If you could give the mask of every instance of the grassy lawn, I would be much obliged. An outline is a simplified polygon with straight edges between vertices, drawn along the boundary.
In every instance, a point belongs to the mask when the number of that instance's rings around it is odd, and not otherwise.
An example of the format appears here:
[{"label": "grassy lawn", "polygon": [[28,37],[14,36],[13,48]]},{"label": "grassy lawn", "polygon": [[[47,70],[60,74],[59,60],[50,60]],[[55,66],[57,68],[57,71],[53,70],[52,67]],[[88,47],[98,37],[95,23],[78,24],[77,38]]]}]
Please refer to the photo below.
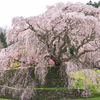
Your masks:
[{"label": "grassy lawn", "polygon": [[0,98],[0,100],[17,100],[15,99],[10,99]]},{"label": "grassy lawn", "polygon": [[[100,96],[99,98],[87,98],[75,99],[59,99],[62,100],[100,100]],[[0,100],[17,100],[15,99],[10,99],[0,98]],[[52,98],[51,100],[53,100]]]},{"label": "grassy lawn", "polygon": [[[100,100],[100,96],[99,98],[87,98],[75,99],[59,99],[62,100]],[[15,99],[10,99],[0,98],[0,100],[17,100]],[[52,98],[51,100],[53,100]]]},{"label": "grassy lawn", "polygon": [[62,100],[100,100],[100,96],[99,98],[87,98],[75,99],[59,99]]}]

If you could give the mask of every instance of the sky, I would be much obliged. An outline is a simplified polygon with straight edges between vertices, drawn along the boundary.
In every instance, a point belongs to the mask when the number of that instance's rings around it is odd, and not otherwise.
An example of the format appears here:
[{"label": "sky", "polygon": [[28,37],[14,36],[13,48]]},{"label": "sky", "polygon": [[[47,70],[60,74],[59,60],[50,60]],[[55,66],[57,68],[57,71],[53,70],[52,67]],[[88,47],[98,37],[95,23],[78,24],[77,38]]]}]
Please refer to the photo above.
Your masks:
[{"label": "sky", "polygon": [[[45,12],[46,10],[46,5],[53,5],[58,2],[62,2],[65,3],[70,2],[74,3],[78,2],[85,3],[85,4],[91,0],[0,0],[0,27],[7,28],[5,27],[9,28],[11,26],[11,22],[12,18],[19,16],[28,17],[32,16],[36,16]],[[92,2],[97,2],[100,0],[92,0]]]}]

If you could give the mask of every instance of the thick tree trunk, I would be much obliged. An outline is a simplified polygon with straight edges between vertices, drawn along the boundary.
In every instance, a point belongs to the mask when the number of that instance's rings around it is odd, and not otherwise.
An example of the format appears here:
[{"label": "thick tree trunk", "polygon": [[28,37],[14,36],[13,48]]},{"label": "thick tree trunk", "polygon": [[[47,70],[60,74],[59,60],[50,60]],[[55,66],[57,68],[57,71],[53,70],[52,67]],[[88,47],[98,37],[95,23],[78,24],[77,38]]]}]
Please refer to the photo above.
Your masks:
[{"label": "thick tree trunk", "polygon": [[60,66],[62,63],[60,59],[61,58],[56,57],[58,56],[52,55],[51,54],[50,59],[51,59],[55,62],[55,66]]},{"label": "thick tree trunk", "polygon": [[69,76],[67,72],[66,71],[66,65],[62,64],[62,66],[61,66],[59,71],[61,80],[62,80],[62,83],[63,87],[68,87],[69,82],[68,82],[70,77]]},{"label": "thick tree trunk", "polygon": [[68,87],[68,74],[66,72],[66,66],[55,66],[53,67],[48,67],[48,72],[46,76],[45,82],[45,86],[43,87]]}]

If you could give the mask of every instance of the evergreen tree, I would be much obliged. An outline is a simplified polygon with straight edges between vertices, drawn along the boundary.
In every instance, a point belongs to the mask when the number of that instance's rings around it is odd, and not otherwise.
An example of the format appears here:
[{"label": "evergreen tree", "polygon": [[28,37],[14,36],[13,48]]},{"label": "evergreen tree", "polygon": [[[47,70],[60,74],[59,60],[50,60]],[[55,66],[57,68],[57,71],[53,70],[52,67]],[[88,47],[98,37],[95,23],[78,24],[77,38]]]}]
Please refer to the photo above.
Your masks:
[{"label": "evergreen tree", "polygon": [[91,0],[90,0],[88,4],[87,2],[87,5],[91,5],[95,7],[96,8],[98,8],[100,5],[100,0],[98,3],[94,2],[93,4]]},{"label": "evergreen tree", "polygon": [[2,32],[0,34],[0,39],[3,44],[4,48],[8,47],[7,46],[5,34]]},{"label": "evergreen tree", "polygon": [[70,53],[73,57],[74,56],[76,55],[74,54],[76,49],[75,50],[75,46],[73,44],[71,47],[70,45],[69,51],[70,49]]},{"label": "evergreen tree", "polygon": [[87,2],[87,5],[93,5],[91,0],[90,0],[88,4]]}]

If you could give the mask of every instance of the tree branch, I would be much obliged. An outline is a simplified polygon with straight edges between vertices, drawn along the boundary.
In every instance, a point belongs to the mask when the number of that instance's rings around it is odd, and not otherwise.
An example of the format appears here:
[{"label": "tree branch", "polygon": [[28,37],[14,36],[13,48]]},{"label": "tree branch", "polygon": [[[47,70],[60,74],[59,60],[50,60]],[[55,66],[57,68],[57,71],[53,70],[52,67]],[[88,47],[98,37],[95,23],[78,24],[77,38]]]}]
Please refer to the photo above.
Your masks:
[{"label": "tree branch", "polygon": [[75,57],[78,58],[84,54],[89,52],[93,52],[98,50],[100,48],[98,48],[94,50],[84,50],[83,52],[79,53],[79,55]]},{"label": "tree branch", "polygon": [[76,51],[77,53],[79,49],[84,45],[90,42],[91,41],[93,41],[95,37],[95,32],[93,32],[90,37],[89,40],[87,36],[76,49]]},{"label": "tree branch", "polygon": [[55,40],[63,33],[67,30],[66,29],[64,30],[57,35],[55,35],[53,39],[52,39],[50,44],[52,45]]},{"label": "tree branch", "polygon": [[61,61],[63,62],[67,62],[71,60],[72,59],[77,58],[75,56],[71,56],[67,58],[62,58]]}]

